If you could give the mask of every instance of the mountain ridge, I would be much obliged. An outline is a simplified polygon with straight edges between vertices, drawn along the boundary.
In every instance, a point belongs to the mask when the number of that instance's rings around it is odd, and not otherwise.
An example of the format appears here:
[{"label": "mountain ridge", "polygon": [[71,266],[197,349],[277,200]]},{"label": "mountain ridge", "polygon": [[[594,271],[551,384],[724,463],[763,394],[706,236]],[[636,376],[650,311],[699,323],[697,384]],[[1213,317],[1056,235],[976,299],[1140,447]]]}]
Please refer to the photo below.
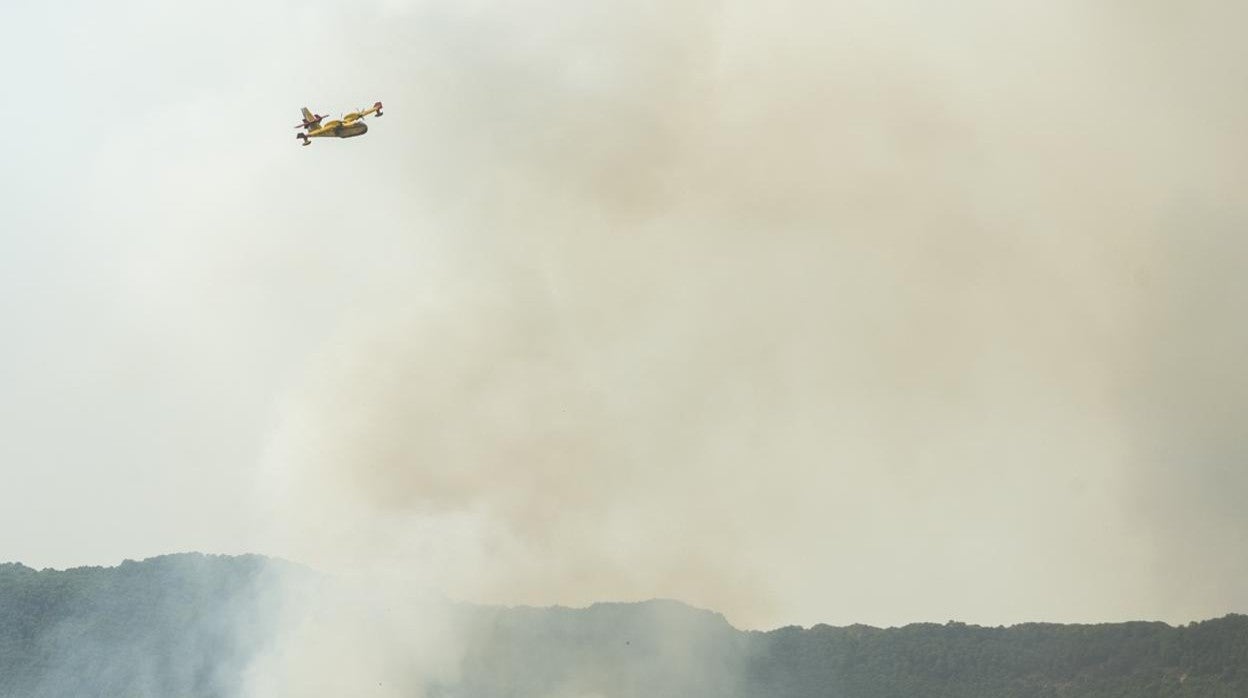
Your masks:
[{"label": "mountain ridge", "polygon": [[[917,695],[959,697],[1248,696],[1248,616],[1237,614],[1175,626],[1158,621],[1081,624],[1034,623],[989,627],[951,621],[880,628],[863,624],[790,626],[769,630],[738,630],[721,614],[669,598],[567,607],[450,605],[461,645],[455,679],[430,679],[410,693],[434,698],[575,696],[715,698],[898,698]],[[278,643],[278,612],[283,600],[274,580],[321,578],[320,574],[296,563],[254,554],[241,556],[176,553],[104,567],[35,570],[20,563],[0,563],[0,696],[181,696],[227,698],[244,695],[242,681],[255,657]]]}]

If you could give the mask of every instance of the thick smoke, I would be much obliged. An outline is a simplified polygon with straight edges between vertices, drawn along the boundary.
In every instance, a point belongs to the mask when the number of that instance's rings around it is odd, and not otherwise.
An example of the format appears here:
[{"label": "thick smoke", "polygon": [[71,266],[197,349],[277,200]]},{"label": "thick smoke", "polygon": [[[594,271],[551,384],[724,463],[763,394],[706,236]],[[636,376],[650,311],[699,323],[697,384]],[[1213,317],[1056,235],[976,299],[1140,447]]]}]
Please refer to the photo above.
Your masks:
[{"label": "thick smoke", "polygon": [[[1246,335],[1235,315],[1245,295],[1245,46],[1238,35],[1248,12],[1233,2],[870,2],[427,3],[227,3],[176,10],[138,2],[2,24],[83,52],[77,63],[42,45],[62,89],[37,88],[42,121],[21,113],[21,190],[68,202],[12,267],[10,373],[12,439],[3,444],[6,464],[38,455],[82,466],[83,485],[29,519],[51,526],[94,517],[157,548],[203,547],[222,538],[332,571],[346,586],[291,595],[289,642],[257,664],[252,685],[352,686],[379,675],[393,692],[456,671],[454,623],[437,615],[435,598],[542,604],[673,597],[722,612],[740,627],[817,622],[1190,620],[1245,608],[1244,437]],[[299,148],[291,135],[298,106],[337,111],[381,99],[389,107],[365,138]],[[82,119],[113,111],[129,117],[61,172],[46,165]],[[135,481],[143,517],[103,516],[95,486]],[[46,263],[69,290],[22,296]],[[257,460],[261,471],[253,508],[237,497]],[[61,471],[22,466],[50,483]],[[19,371],[36,360],[63,371]]]},{"label": "thick smoke", "polygon": [[1233,419],[1244,398],[1234,387],[1244,341],[1231,316],[1245,259],[1233,234],[1245,213],[1228,204],[1243,176],[1236,127],[1244,105],[1223,90],[1243,55],[1227,28],[1239,11],[1207,2],[1182,9],[1049,3],[1027,7],[785,3],[706,3],[560,7],[424,6],[351,24],[400,64],[395,118],[376,127],[395,146],[383,171],[402,178],[408,208],[372,215],[437,250],[419,279],[390,274],[305,366],[305,380],[289,396],[268,460],[291,555],[336,567],[385,562],[461,598],[529,604],[673,596],[722,611],[747,626],[811,620],[893,622],[945,616],[992,622],[1213,615],[1241,605],[1242,565],[1227,561],[1201,601],[1179,603],[1164,568],[1196,569],[1225,557],[1246,530],[1232,503],[1243,488]]}]

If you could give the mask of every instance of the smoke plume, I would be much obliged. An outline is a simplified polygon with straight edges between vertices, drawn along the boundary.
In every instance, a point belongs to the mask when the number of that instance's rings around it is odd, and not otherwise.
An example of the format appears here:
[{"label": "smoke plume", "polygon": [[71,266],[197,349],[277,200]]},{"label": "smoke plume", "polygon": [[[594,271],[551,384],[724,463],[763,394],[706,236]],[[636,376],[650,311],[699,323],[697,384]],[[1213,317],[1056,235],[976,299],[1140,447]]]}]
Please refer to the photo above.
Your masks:
[{"label": "smoke plume", "polygon": [[[257,661],[247,682],[262,696],[284,687],[402,695],[459,671],[460,628],[442,600],[544,605],[674,598],[724,613],[738,627],[833,623],[1191,620],[1246,609],[1245,452],[1247,334],[1237,316],[1245,296],[1248,153],[1242,2],[1074,2],[651,2],[242,2],[173,7],[134,0],[113,7],[12,5],[0,27],[5,64],[45,57],[12,80],[29,109],[15,110],[9,197],[19,241],[0,254],[6,433],[0,467],[23,486],[0,490],[4,549],[28,562],[43,554],[106,557],[117,539],[131,558],[176,549],[261,550],[332,572],[335,584],[287,589],[283,642]],[[363,138],[298,147],[291,130],[301,106],[334,114],[381,99],[387,108]]]},{"label": "smoke plume", "polygon": [[[540,2],[512,8],[432,4],[351,20],[394,65],[371,66],[398,87],[392,119],[374,127],[387,152],[371,186],[399,190],[402,209],[369,211],[370,222],[424,242],[421,268],[376,269],[368,301],[345,313],[289,393],[266,461],[291,554],[335,567],[393,565],[461,599],[538,604],[672,596],[717,609],[747,627],[814,620],[892,622],[948,616],[988,622],[1206,616],[1242,605],[1243,556],[1227,556],[1247,530],[1233,503],[1244,488],[1234,419],[1245,402],[1238,370],[1246,338],[1230,315],[1243,295],[1244,248],[1233,235],[1246,213],[1231,202],[1243,181],[1242,100],[1225,89],[1244,56],[1227,28],[1239,12],[1210,1],[1178,10],[1134,4],[932,7],[886,4],[634,3],[578,8]],[[1165,568],[1220,569],[1198,601],[1178,598]]]}]

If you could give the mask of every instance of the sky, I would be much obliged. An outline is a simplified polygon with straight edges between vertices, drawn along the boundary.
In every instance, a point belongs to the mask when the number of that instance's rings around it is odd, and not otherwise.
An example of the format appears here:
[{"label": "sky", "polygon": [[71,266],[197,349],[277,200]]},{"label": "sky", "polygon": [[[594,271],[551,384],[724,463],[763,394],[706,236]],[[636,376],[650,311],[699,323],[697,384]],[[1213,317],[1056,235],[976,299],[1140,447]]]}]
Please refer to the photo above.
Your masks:
[{"label": "sky", "polygon": [[[959,620],[987,624],[1158,619],[1176,623],[1248,611],[1248,443],[1248,327],[1240,319],[1247,296],[1248,50],[1238,36],[1248,11],[1238,2],[865,2],[607,2],[592,4],[423,1],[16,2],[0,7],[0,57],[8,131],[0,159],[0,559],[60,568],[184,551],[274,554],[340,574],[399,574],[466,600],[547,605],[669,597],[723,612],[738,627]],[[297,144],[299,107],[334,115],[380,100],[387,106],[363,138]]]}]

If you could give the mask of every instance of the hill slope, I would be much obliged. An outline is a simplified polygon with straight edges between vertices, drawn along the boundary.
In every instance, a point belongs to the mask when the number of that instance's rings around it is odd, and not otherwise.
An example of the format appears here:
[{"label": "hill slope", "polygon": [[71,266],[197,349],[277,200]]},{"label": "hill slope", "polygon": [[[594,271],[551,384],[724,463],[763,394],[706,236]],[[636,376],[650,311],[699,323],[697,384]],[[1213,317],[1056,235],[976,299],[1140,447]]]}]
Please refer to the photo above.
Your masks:
[{"label": "hill slope", "polygon": [[[586,609],[458,607],[467,646],[457,682],[427,686],[427,694],[441,698],[583,696],[654,697],[753,696],[770,698],[947,696],[951,697],[1166,696],[1248,696],[1248,617],[1235,615],[1180,627],[1144,622],[1095,625],[1024,624],[1007,628],[987,628],[954,623],[879,629],[865,626],[785,628],[769,632],[738,632],[719,615],[666,600],[632,604],[597,604]],[[309,574],[290,564],[255,556],[232,557],[185,554],[124,563],[118,567],[36,571],[18,564],[0,564],[0,696],[170,696],[223,697],[239,695],[240,677],[254,654],[273,641],[271,581],[278,575]]]}]

